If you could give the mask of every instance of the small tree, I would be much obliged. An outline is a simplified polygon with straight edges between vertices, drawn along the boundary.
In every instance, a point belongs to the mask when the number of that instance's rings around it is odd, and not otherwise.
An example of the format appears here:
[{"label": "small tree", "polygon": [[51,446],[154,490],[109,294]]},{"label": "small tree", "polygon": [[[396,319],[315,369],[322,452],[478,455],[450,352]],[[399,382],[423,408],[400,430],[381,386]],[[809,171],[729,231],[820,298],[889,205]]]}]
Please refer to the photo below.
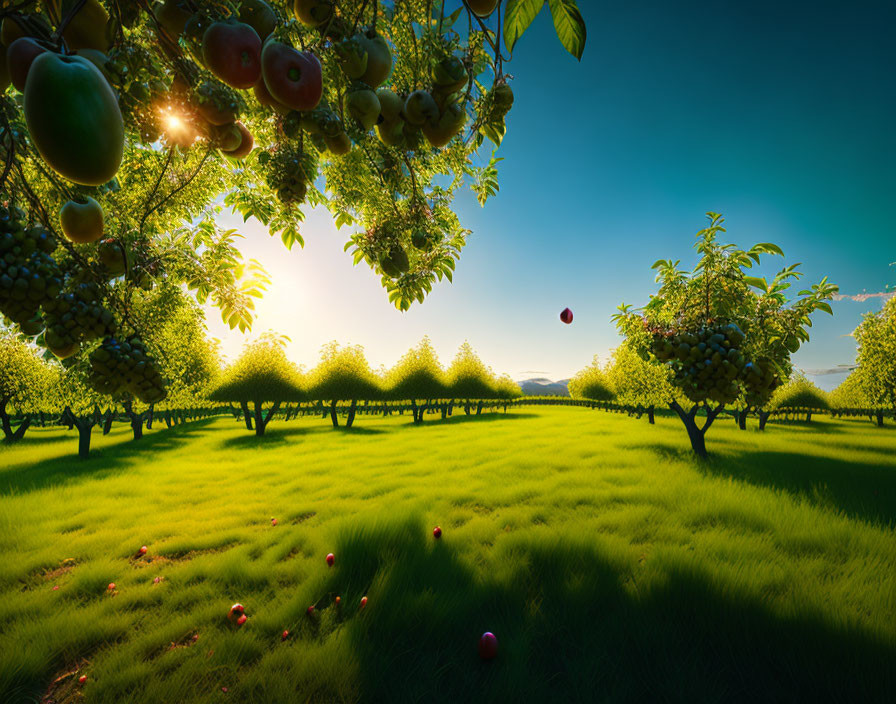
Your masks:
[{"label": "small tree", "polygon": [[811,421],[812,413],[816,411],[826,411],[831,409],[827,394],[810,381],[801,373],[795,373],[788,382],[775,391],[768,405],[774,410],[784,410],[794,412],[805,412],[807,422]]},{"label": "small tree", "polygon": [[362,346],[350,346],[340,347],[338,343],[332,342],[322,347],[321,360],[317,367],[309,374],[308,392],[311,399],[329,403],[329,413],[334,428],[339,426],[337,408],[339,401],[350,401],[350,406],[345,425],[348,429],[353,426],[358,400],[372,400],[382,397],[382,382],[368,365]]},{"label": "small tree", "polygon": [[[4,442],[13,443],[22,439],[32,422],[32,414],[38,410],[39,400],[47,388],[50,379],[47,365],[38,354],[36,349],[16,337],[11,331],[0,328],[0,423],[4,436]],[[17,428],[13,429],[13,421],[9,412],[11,407],[22,417]]]},{"label": "small tree", "polygon": [[581,399],[595,401],[611,401],[614,397],[614,391],[608,375],[600,365],[598,356],[595,354],[591,364],[575,374],[568,384],[569,395],[574,399]]},{"label": "small tree", "polygon": [[[428,337],[424,337],[418,346],[409,350],[387,374],[385,381],[385,394],[387,398],[398,401],[411,400],[414,423],[422,423],[424,413],[434,400],[444,398],[449,394],[444,371],[439,362],[438,357]],[[422,402],[418,407],[417,400]]]},{"label": "small tree", "polygon": [[872,421],[876,421],[879,426],[883,426],[883,408],[875,404],[865,392],[863,383],[861,378],[863,369],[854,369],[841,384],[830,393],[830,402],[834,415],[843,415],[852,416],[859,415],[868,416]]},{"label": "small tree", "polygon": [[452,399],[464,399],[465,414],[470,414],[471,400],[478,399],[477,415],[481,413],[483,399],[496,398],[495,377],[491,370],[482,362],[469,343],[465,341],[460,347],[457,354],[446,373],[450,395]]},{"label": "small tree", "polygon": [[109,401],[106,396],[95,391],[89,380],[90,368],[87,353],[82,351],[77,356],[64,360],[52,387],[49,391],[54,406],[60,414],[60,422],[68,427],[77,429],[79,438],[79,458],[89,459],[92,429],[101,422],[100,406]]},{"label": "small tree", "polygon": [[[786,294],[793,280],[801,278],[797,263],[781,269],[771,282],[747,273],[765,254],[784,255],[777,245],[762,242],[746,250],[717,241],[719,234],[725,232],[722,215],[707,213],[711,224],[697,234],[698,263],[691,272],[679,270],[680,261],[660,260],[654,263],[660,288],[643,309],[637,312],[623,304],[614,319],[619,330],[644,360],[669,368],[672,386],[687,400],[683,403],[671,397],[668,402],[686,427],[693,451],[700,457],[706,457],[705,434],[722,410],[742,396],[746,402],[759,408],[767,403],[771,394],[791,373],[790,357],[809,336],[810,315],[818,309],[833,314],[828,302],[839,289],[825,279],[789,300]],[[706,419],[701,427],[695,419],[701,410]]]},{"label": "small tree", "polygon": [[[284,348],[287,338],[264,333],[256,342],[247,344],[238,360],[224,372],[222,379],[210,395],[212,400],[239,403],[243,411],[247,429],[251,430],[254,424],[256,436],[263,436],[268,424],[283,402],[303,400],[304,392],[299,370],[287,359]],[[249,409],[250,402],[254,409],[251,417]],[[264,408],[265,403],[270,404],[265,415]]]},{"label": "small tree", "polygon": [[519,398],[523,395],[521,387],[507,374],[502,374],[496,381],[495,385],[496,397],[500,400],[504,402],[504,411],[506,414],[507,402]]},{"label": "small tree", "polygon": [[630,345],[622,344],[614,350],[610,365],[606,368],[606,376],[618,402],[646,412],[650,424],[655,424],[655,409],[657,405],[665,404],[674,394],[669,378],[669,368],[652,364],[642,359]]},{"label": "small tree", "polygon": [[879,425],[883,426],[883,409],[889,409],[896,420],[896,298],[890,298],[879,313],[868,313],[854,333],[858,346],[857,362],[859,367],[859,380],[862,390],[876,408],[876,414]]}]

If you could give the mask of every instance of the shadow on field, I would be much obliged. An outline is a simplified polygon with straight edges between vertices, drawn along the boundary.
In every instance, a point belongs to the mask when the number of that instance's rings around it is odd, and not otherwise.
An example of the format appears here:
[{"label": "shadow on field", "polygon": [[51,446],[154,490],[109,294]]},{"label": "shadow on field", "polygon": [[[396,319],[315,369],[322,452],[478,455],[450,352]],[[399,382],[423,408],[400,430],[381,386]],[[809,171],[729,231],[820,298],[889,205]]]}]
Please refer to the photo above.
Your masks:
[{"label": "shadow on field", "polygon": [[522,412],[515,412],[512,410],[507,413],[499,412],[484,412],[478,416],[473,413],[469,415],[464,414],[462,408],[459,414],[456,408],[453,415],[443,420],[439,415],[428,417],[421,424],[413,424],[409,416],[408,426],[415,427],[440,426],[473,422],[494,422],[508,420],[512,420],[527,419],[539,417],[537,414]]},{"label": "shadow on field", "polygon": [[[0,495],[14,493],[22,494],[42,489],[51,485],[65,484],[82,480],[111,476],[126,471],[132,466],[150,461],[152,452],[170,450],[188,443],[215,419],[202,419],[171,428],[158,427],[138,441],[133,441],[130,435],[123,435],[121,441],[111,446],[92,448],[88,460],[80,460],[77,455],[78,437],[76,430],[66,436],[70,440],[71,453],[66,455],[37,463],[28,463],[0,473]],[[93,432],[93,441],[102,435],[98,426]]]},{"label": "shadow on field", "polygon": [[295,438],[307,435],[316,431],[316,428],[304,427],[272,426],[267,428],[263,436],[256,436],[254,431],[245,430],[244,425],[241,429],[243,434],[223,439],[219,445],[223,448],[243,449],[254,448],[277,447],[286,443]]},{"label": "shadow on field", "polygon": [[[363,528],[344,536],[337,550],[340,560],[328,576],[329,588],[352,604],[369,592],[368,607],[345,622],[358,662],[362,702],[617,702],[896,701],[896,671],[892,667],[896,647],[846,625],[835,627],[818,613],[781,618],[756,601],[710,584],[697,569],[667,568],[664,577],[626,590],[639,566],[614,564],[591,545],[509,538],[495,550],[494,569],[485,576],[465,563],[451,546],[451,533],[435,543],[422,523],[414,521]],[[496,633],[500,651],[496,661],[482,662],[477,655],[478,637],[486,630]]]},{"label": "shadow on field", "polygon": [[[848,461],[829,457],[820,457],[801,454],[769,451],[751,452],[742,451],[725,457],[717,457],[701,466],[710,475],[728,477],[759,486],[782,490],[805,499],[820,506],[843,512],[850,517],[878,524],[893,526],[896,521],[896,472],[881,451],[881,464],[875,464],[857,460]],[[868,448],[855,447],[867,452]]]}]

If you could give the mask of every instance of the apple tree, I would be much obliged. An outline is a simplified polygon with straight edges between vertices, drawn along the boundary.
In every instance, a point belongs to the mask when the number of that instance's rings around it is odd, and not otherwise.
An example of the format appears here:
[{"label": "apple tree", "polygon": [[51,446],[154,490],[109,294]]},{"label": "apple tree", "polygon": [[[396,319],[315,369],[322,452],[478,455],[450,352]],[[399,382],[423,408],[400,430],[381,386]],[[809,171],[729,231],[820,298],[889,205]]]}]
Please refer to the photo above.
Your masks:
[{"label": "apple tree", "polygon": [[[690,272],[678,268],[680,261],[662,260],[656,262],[658,290],[640,311],[623,304],[614,319],[620,332],[645,361],[668,368],[673,389],[685,398],[681,401],[671,397],[666,401],[684,423],[694,452],[700,457],[706,457],[705,435],[717,416],[740,396],[757,407],[765,405],[775,389],[790,376],[792,369],[790,357],[809,336],[810,317],[817,309],[833,314],[829,302],[839,289],[825,279],[788,299],[791,283],[801,277],[798,263],[782,268],[771,281],[749,274],[765,255],[784,256],[779,246],[763,242],[744,250],[718,240],[725,231],[722,215],[708,212],[709,226],[697,233],[698,262]],[[700,426],[696,418],[702,413],[705,419]]]},{"label": "apple tree", "polygon": [[464,409],[466,414],[470,413],[471,404],[472,400],[478,400],[477,415],[481,413],[484,400],[497,398],[496,380],[492,370],[484,364],[468,342],[464,342],[460,347],[453,361],[446,371],[447,384],[450,398],[464,401]]},{"label": "apple tree", "polygon": [[[422,423],[424,413],[434,400],[447,398],[448,391],[445,375],[436,353],[428,337],[424,337],[417,347],[410,349],[387,374],[385,380],[385,394],[390,400],[402,401],[411,400],[414,423]],[[417,400],[422,402],[419,406]]]},{"label": "apple tree", "polygon": [[853,374],[857,374],[862,390],[874,406],[878,424],[883,425],[884,409],[891,412],[896,420],[896,298],[889,298],[879,313],[868,313],[853,334],[858,344],[857,360],[858,368]]},{"label": "apple tree", "polygon": [[595,355],[590,365],[577,372],[568,383],[568,388],[570,395],[573,399],[582,399],[594,401],[611,401],[614,397],[614,390],[607,373],[600,365],[598,356]]},{"label": "apple tree", "polygon": [[606,376],[617,403],[636,409],[640,417],[641,412],[646,412],[649,423],[654,425],[656,406],[664,404],[674,395],[670,382],[668,369],[645,361],[628,344],[622,344],[614,350],[610,363],[606,369]]},{"label": "apple tree", "polygon": [[307,376],[307,394],[309,398],[329,405],[329,414],[333,427],[339,427],[337,408],[339,401],[348,401],[350,404],[345,424],[346,429],[352,427],[356,413],[358,400],[380,399],[383,395],[382,381],[369,366],[362,347],[349,345],[342,347],[335,341],[323,346],[319,363]]},{"label": "apple tree", "polygon": [[[22,439],[32,422],[32,416],[39,408],[40,399],[46,392],[51,380],[47,365],[34,346],[23,341],[9,330],[0,328],[0,425],[3,431],[4,442],[13,443]],[[10,408],[20,417],[18,426],[14,429]]]},{"label": "apple tree", "polygon": [[[210,394],[211,400],[240,403],[247,429],[254,428],[257,436],[262,436],[268,424],[284,402],[301,401],[305,394],[299,369],[287,359],[284,348],[288,338],[267,333],[246,346],[240,356],[223,374],[220,381]],[[252,415],[248,404],[252,405]],[[265,404],[269,404],[265,414]]]},{"label": "apple tree", "polygon": [[807,422],[811,421],[812,413],[816,411],[828,411],[831,407],[826,393],[800,373],[794,373],[788,382],[776,389],[771,398],[769,405],[771,409],[778,412],[805,413]]},{"label": "apple tree", "polygon": [[[0,40],[5,69],[0,78],[0,314],[61,359],[95,351],[101,392],[112,393],[112,376],[143,366],[147,404],[163,398],[164,388],[154,386],[161,374],[132,342],[146,337],[132,314],[133,292],[166,281],[185,286],[198,301],[215,304],[230,327],[250,328],[254,301],[268,283],[264,272],[241,258],[234,233],[214,224],[221,207],[258,220],[289,247],[303,244],[301,224],[309,207],[326,206],[347,234],[346,250],[378,272],[390,301],[404,311],[452,273],[469,234],[452,209],[455,195],[468,184],[482,204],[498,191],[497,158],[484,141],[500,146],[514,94],[505,67],[516,44],[543,4],[529,0],[479,0],[475,2],[347,0],[161,0],[16,0],[0,7]],[[575,0],[548,3],[562,44],[579,59],[585,46],[585,26]]]}]

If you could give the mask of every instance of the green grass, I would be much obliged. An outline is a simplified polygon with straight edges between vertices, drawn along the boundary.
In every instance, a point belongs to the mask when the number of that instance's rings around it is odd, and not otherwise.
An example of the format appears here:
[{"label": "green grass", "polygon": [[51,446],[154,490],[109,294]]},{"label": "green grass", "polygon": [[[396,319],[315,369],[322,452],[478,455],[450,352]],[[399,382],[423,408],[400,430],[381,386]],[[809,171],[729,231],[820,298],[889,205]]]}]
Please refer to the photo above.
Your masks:
[{"label": "green grass", "polygon": [[[265,438],[257,438],[229,417],[152,431],[136,444],[125,426],[94,438],[94,456],[86,463],[76,459],[77,437],[59,429],[31,431],[25,442],[0,454],[0,701],[39,701],[55,677],[75,671],[90,678],[82,688],[66,677],[51,692],[57,702],[271,702],[896,701],[896,428],[821,418],[809,425],[771,425],[764,434],[719,420],[708,435],[711,462],[695,463],[678,420],[660,416],[656,424],[582,408],[539,408],[411,426],[409,417],[357,418],[357,429],[334,431],[320,418],[272,423]],[[501,654],[490,664],[478,660],[476,642],[485,629],[497,633]],[[225,617],[235,600],[244,603],[250,620],[237,631]],[[430,533],[437,523],[445,530],[440,543]],[[324,556],[334,551],[337,565],[328,570]],[[145,543],[147,558],[131,557]]]}]

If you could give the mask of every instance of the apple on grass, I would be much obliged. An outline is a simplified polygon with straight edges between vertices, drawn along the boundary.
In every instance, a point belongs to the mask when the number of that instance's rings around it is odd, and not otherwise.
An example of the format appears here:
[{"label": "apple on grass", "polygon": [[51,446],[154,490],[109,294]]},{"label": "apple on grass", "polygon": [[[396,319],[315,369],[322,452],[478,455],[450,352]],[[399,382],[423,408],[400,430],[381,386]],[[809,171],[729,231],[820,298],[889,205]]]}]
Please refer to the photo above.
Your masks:
[{"label": "apple on grass", "polygon": [[362,609],[366,607],[368,601],[368,597],[364,595],[361,599],[360,604],[360,608]]},{"label": "apple on grass", "polygon": [[329,553],[326,557],[326,561],[328,565],[328,566],[332,567],[334,565],[335,561],[335,557],[333,553]]},{"label": "apple on grass", "polygon": [[433,535],[435,539],[440,539],[442,535],[442,530],[440,526],[436,526],[433,530]]},{"label": "apple on grass", "polygon": [[81,675],[78,680],[79,684],[84,684],[87,680],[87,676],[85,675]]},{"label": "apple on grass", "polygon": [[498,644],[497,639],[493,633],[489,632],[485,632],[480,638],[478,648],[480,657],[484,660],[490,660],[496,657],[498,649]]},{"label": "apple on grass", "polygon": [[283,641],[287,640],[289,636],[289,632],[288,630],[284,630],[282,633],[281,638]]}]

